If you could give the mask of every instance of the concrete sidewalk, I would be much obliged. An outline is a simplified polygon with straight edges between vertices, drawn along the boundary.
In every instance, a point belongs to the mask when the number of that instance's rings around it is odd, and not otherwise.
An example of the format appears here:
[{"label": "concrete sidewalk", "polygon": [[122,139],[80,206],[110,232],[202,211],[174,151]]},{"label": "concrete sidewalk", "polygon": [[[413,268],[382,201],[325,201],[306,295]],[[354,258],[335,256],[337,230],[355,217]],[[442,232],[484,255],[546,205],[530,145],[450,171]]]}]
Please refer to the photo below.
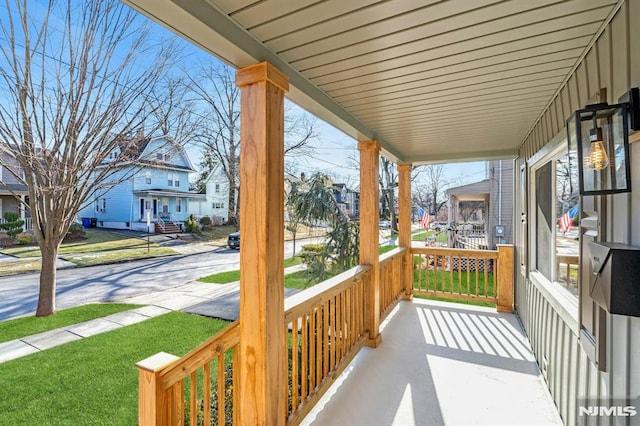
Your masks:
[{"label": "concrete sidewalk", "polygon": [[[172,311],[180,311],[232,321],[238,318],[239,312],[239,282],[224,284],[213,284],[194,281],[183,285],[156,292],[121,299],[115,302],[124,303],[146,305],[135,309],[114,314],[104,317],[37,334],[6,342],[0,343],[0,363],[5,362],[70,342],[99,334],[144,321]],[[296,272],[304,269],[305,265],[296,265],[285,270],[285,274]],[[285,288],[285,297],[298,291]]]}]

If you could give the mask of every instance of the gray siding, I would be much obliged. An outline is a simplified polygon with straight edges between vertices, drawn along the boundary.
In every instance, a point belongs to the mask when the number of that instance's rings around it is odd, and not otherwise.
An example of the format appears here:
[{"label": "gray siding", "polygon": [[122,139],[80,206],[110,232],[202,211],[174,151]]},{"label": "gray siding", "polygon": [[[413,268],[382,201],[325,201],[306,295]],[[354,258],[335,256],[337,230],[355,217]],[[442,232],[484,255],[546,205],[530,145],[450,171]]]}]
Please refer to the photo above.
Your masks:
[{"label": "gray siding", "polygon": [[[489,201],[489,215],[487,223],[487,231],[490,235],[490,247],[499,242],[495,234],[495,225],[505,225],[505,243],[513,243],[513,196],[514,192],[513,189],[514,175],[513,171],[514,163],[512,160],[494,160],[489,163],[489,173],[490,191],[491,197]],[[499,197],[500,189],[500,179],[502,182],[502,198]],[[498,207],[501,202],[502,208]]]},{"label": "gray siding", "polygon": [[[640,424],[640,418],[590,418],[577,416],[576,397],[588,395],[593,403],[612,397],[628,396],[632,398],[640,396],[640,318],[611,315],[608,321],[609,342],[607,348],[608,371],[600,373],[581,349],[577,335],[577,323],[563,315],[550,297],[522,274],[518,267],[516,290],[517,309],[539,363],[546,359],[548,363],[546,374],[548,386],[566,424]],[[627,0],[623,4],[540,119],[522,146],[516,165],[516,170],[564,129],[565,120],[574,110],[582,108],[602,88],[607,88],[608,103],[613,103],[631,87],[640,86],[640,28],[637,24],[640,19],[640,0]],[[640,142],[632,143],[632,194],[609,196],[609,208],[610,216],[608,233],[612,240],[640,245],[640,180]],[[515,238],[517,252],[522,253],[526,239],[521,227],[517,226]],[[516,178],[517,206],[514,216],[519,224],[519,217],[524,208],[519,192],[523,190]]]}]

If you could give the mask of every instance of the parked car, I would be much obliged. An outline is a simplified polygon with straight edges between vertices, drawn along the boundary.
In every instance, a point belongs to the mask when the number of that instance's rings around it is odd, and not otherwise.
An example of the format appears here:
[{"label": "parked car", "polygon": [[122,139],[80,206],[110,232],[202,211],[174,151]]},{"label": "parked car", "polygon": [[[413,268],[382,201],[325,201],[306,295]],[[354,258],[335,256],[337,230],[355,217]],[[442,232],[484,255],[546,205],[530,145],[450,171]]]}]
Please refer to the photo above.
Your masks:
[{"label": "parked car", "polygon": [[229,234],[228,237],[227,245],[229,249],[233,248],[238,249],[240,248],[240,231]]},{"label": "parked car", "polygon": [[380,221],[379,227],[382,228],[391,228],[391,222],[387,220],[382,220],[384,221]]}]

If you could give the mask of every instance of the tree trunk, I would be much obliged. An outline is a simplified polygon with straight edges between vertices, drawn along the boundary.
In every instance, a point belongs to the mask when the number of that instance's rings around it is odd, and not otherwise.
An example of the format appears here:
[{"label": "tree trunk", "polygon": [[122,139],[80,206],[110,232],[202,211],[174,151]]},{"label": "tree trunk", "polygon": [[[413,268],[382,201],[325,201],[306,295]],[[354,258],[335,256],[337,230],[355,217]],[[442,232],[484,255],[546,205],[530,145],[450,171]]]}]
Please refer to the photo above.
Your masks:
[{"label": "tree trunk", "polygon": [[42,264],[40,278],[40,285],[37,309],[36,314],[37,317],[48,316],[54,314],[56,310],[55,304],[56,282],[56,266],[58,247],[41,247],[42,257]]},{"label": "tree trunk", "polygon": [[292,233],[293,247],[293,251],[292,258],[296,256],[296,233],[294,232]]}]

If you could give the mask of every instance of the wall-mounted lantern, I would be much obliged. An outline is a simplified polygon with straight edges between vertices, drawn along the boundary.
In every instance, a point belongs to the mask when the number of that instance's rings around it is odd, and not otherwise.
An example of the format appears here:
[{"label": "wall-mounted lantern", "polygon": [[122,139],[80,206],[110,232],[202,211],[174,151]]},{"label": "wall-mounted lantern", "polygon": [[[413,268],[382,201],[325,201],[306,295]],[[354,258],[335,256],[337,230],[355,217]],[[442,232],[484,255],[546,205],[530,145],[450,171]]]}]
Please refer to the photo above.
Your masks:
[{"label": "wall-mounted lantern", "polygon": [[581,195],[597,195],[618,193],[631,191],[629,148],[629,126],[635,122],[634,118],[637,108],[637,88],[629,92],[631,100],[636,95],[635,102],[624,102],[613,105],[602,103],[588,106],[584,109],[575,111],[567,121],[567,133],[570,151],[577,148],[578,160],[579,189]]}]

